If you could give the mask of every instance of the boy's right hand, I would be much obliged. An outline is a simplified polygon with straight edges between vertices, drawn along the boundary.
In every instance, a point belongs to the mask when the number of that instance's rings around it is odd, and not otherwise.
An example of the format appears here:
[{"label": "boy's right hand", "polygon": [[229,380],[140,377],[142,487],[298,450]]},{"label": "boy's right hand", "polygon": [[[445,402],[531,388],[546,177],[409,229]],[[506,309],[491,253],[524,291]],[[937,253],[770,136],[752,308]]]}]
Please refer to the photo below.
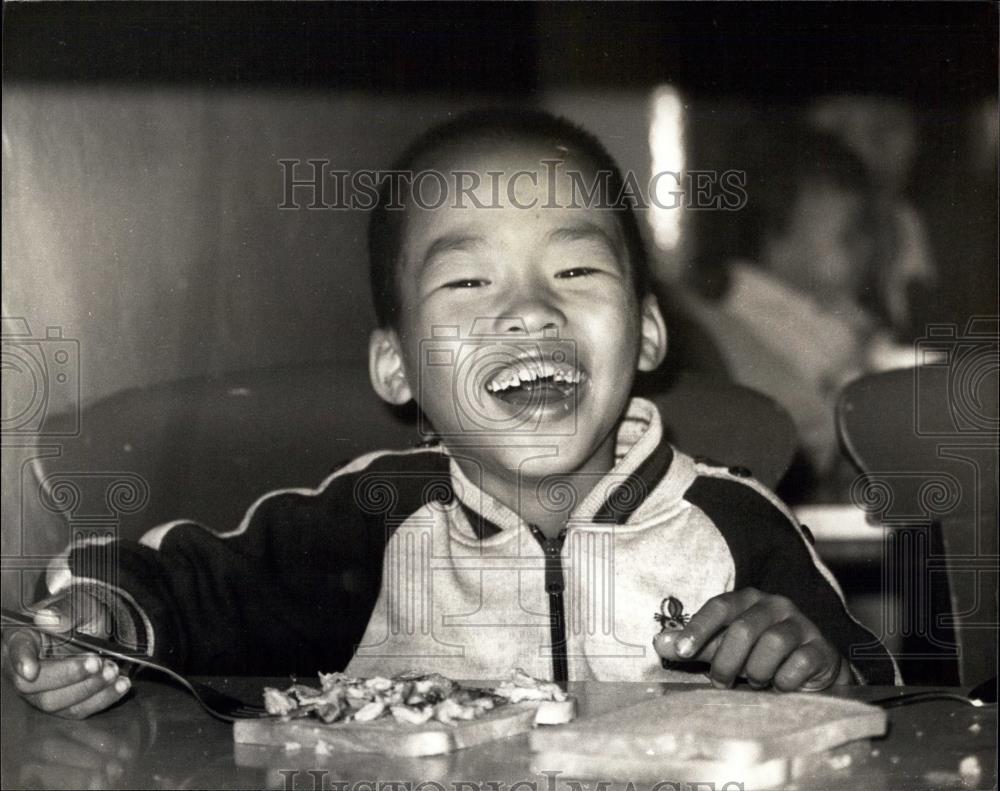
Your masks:
[{"label": "boy's right hand", "polygon": [[[120,674],[116,663],[58,641],[58,635],[75,631],[103,638],[107,638],[110,622],[107,609],[93,597],[77,594],[52,601],[36,611],[34,619],[39,629],[13,628],[4,631],[2,652],[4,671],[25,700],[40,710],[67,718],[82,719],[111,706],[127,693],[130,686],[129,678]],[[46,650],[52,644],[54,656]]]}]

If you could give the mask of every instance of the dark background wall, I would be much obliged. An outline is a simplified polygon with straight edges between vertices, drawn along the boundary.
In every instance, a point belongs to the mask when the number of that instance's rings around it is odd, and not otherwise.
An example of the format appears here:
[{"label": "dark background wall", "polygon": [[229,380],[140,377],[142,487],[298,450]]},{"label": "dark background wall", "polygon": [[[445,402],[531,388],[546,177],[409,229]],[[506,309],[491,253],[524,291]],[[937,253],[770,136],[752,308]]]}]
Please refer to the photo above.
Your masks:
[{"label": "dark background wall", "polygon": [[842,92],[883,93],[911,100],[920,113],[922,141],[919,177],[913,185],[946,271],[941,319],[990,310],[995,292],[993,219],[996,199],[970,165],[968,116],[996,93],[996,8],[982,4],[558,4],[488,5],[358,4],[45,3],[6,5],[4,15],[4,304],[7,315],[25,316],[36,331],[54,323],[81,340],[82,394],[85,401],[126,386],[240,367],[361,355],[368,325],[363,212],[281,211],[281,158],[322,157],[345,169],[385,167],[413,134],[458,108],[509,101],[536,101],[591,125],[627,166],[643,167],[649,92],[660,84],[674,84],[688,100],[690,165],[737,168],[756,119],[790,114],[814,96]]}]

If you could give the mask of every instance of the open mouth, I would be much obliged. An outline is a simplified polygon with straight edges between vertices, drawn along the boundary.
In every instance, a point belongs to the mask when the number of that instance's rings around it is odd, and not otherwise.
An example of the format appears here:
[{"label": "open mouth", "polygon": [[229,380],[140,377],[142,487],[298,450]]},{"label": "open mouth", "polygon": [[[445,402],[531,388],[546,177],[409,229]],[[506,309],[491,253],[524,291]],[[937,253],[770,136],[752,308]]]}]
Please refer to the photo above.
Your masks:
[{"label": "open mouth", "polygon": [[485,388],[490,395],[508,404],[519,407],[534,405],[541,407],[551,404],[566,403],[576,398],[579,387],[587,377],[583,369],[569,362],[556,362],[552,360],[531,357],[517,360],[490,373],[485,380]]}]

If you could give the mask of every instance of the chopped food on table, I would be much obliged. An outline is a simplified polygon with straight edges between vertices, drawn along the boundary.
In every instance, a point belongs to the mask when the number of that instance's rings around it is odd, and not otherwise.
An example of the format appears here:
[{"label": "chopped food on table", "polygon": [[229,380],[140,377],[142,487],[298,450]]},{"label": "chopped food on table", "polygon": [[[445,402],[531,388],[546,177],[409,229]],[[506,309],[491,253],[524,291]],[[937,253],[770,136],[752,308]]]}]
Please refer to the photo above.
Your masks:
[{"label": "chopped food on table", "polygon": [[286,720],[307,717],[317,718],[325,723],[369,722],[385,717],[391,717],[403,724],[420,725],[432,720],[446,724],[475,719],[500,706],[521,702],[566,701],[568,696],[558,685],[534,678],[518,668],[512,671],[510,677],[495,688],[466,687],[438,673],[405,672],[391,678],[384,677],[358,678],[339,673],[319,674],[320,688],[295,682],[285,690],[269,687],[264,688],[264,703],[268,713]]}]

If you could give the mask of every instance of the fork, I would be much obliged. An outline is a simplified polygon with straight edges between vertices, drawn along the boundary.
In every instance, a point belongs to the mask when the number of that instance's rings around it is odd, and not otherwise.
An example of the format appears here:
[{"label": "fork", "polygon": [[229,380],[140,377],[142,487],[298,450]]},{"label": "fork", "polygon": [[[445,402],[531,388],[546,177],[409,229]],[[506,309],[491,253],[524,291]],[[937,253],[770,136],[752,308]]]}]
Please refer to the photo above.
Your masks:
[{"label": "fork", "polygon": [[886,709],[899,707],[917,703],[937,701],[953,701],[963,703],[976,708],[997,704],[997,678],[993,678],[982,683],[963,693],[944,690],[934,690],[906,693],[882,698],[868,702]]},{"label": "fork", "polygon": [[151,669],[167,676],[178,683],[190,693],[207,713],[220,720],[230,722],[241,719],[252,719],[270,716],[262,706],[243,702],[202,683],[189,679],[166,666],[147,657],[123,653],[119,645],[96,637],[73,634],[53,634],[41,628],[26,615],[5,609],[1,609],[2,624],[5,629],[24,628],[39,632],[49,638],[56,638],[86,651],[124,663]]}]

